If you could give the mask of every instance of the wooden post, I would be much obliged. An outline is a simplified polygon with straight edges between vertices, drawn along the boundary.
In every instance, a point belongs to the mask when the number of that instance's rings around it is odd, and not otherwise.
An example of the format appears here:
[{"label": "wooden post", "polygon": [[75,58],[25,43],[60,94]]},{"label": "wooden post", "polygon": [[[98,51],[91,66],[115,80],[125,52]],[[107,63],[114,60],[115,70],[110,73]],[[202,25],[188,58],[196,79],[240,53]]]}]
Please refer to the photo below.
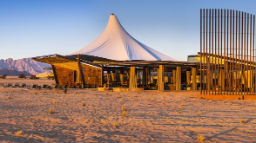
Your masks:
[{"label": "wooden post", "polygon": [[192,90],[197,90],[196,76],[196,69],[194,66],[192,69]]},{"label": "wooden post", "polygon": [[[78,53],[77,59],[79,71],[79,74],[77,75],[80,75],[82,79],[83,87],[84,89],[85,87],[85,80],[82,67],[80,61],[80,56]],[[80,81],[80,80],[79,79],[79,81]]]},{"label": "wooden post", "polygon": [[100,80],[101,84],[100,82],[102,88],[104,85],[104,66],[102,66],[101,71],[101,82]]},{"label": "wooden post", "polygon": [[181,68],[182,67],[178,66],[176,68],[176,90],[181,90]]},{"label": "wooden post", "polygon": [[121,86],[123,84],[124,80],[124,71],[125,70],[121,69],[120,74],[120,80]]},{"label": "wooden post", "polygon": [[173,70],[172,75],[173,75],[172,80],[173,80],[173,84],[176,85],[176,70]]},{"label": "wooden post", "polygon": [[[222,91],[225,91],[225,74],[224,69],[221,69],[221,85]],[[237,79],[237,72],[236,74],[236,81]]]},{"label": "wooden post", "polygon": [[58,78],[55,66],[53,64],[52,67],[53,72],[54,76],[55,82],[57,84],[59,84]]},{"label": "wooden post", "polygon": [[114,69],[111,74],[111,76],[112,82],[116,81],[116,74]]},{"label": "wooden post", "polygon": [[110,82],[110,70],[108,68],[107,73],[107,82],[109,88]]},{"label": "wooden post", "polygon": [[158,90],[163,91],[164,89],[164,65],[159,65],[158,74]]},{"label": "wooden post", "polygon": [[130,70],[129,77],[130,75],[129,80],[129,89],[132,90],[136,89],[137,87],[137,82],[136,77],[135,68],[136,67],[132,66],[131,65]]},{"label": "wooden post", "polygon": [[144,67],[143,70],[143,74],[142,83],[144,86],[148,84],[148,68]]}]

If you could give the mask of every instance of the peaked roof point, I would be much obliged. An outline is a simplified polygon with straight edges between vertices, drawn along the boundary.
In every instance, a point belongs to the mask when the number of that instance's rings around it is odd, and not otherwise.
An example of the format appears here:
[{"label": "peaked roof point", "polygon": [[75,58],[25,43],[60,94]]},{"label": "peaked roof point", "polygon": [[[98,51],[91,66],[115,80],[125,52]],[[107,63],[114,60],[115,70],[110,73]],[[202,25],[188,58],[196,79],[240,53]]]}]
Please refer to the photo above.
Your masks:
[{"label": "peaked roof point", "polygon": [[145,45],[134,38],[123,28],[116,16],[112,13],[109,17],[109,20],[107,25],[105,29],[102,33],[101,35],[88,45],[82,49],[78,51],[71,54],[69,55],[75,55],[79,54],[84,55],[100,57],[112,60],[119,61],[131,61],[135,60],[148,61],[175,61],[174,59],[159,52]]}]

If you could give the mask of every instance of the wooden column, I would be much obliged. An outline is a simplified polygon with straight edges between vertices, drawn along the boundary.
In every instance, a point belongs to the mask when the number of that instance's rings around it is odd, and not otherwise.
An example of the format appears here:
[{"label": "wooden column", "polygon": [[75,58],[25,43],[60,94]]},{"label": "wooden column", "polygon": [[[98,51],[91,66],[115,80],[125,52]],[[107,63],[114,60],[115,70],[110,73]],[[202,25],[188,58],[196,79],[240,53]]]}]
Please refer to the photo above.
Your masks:
[{"label": "wooden column", "polygon": [[53,64],[52,67],[53,72],[54,76],[55,82],[57,84],[59,84],[58,78],[55,66]]},{"label": "wooden column", "polygon": [[178,66],[176,68],[176,90],[181,90],[181,68],[182,67]]},{"label": "wooden column", "polygon": [[129,80],[129,89],[132,90],[136,89],[137,87],[137,83],[136,76],[135,67],[133,66],[130,67]]},{"label": "wooden column", "polygon": [[109,87],[110,81],[110,70],[108,68],[107,73],[107,83]]},{"label": "wooden column", "polygon": [[120,80],[121,86],[123,84],[124,80],[124,70],[122,68],[120,71]]},{"label": "wooden column", "polygon": [[116,81],[116,74],[114,69],[111,74],[111,76],[112,82]]},{"label": "wooden column", "polygon": [[186,79],[187,85],[190,85],[191,83],[191,75],[190,77],[191,73],[190,71],[186,71]]},{"label": "wooden column", "polygon": [[[79,70],[79,74],[76,75],[80,75],[82,79],[83,87],[84,89],[85,87],[85,80],[83,72],[82,66],[80,62],[80,55],[77,56],[77,61]],[[81,81],[80,79],[79,81]]]},{"label": "wooden column", "polygon": [[148,84],[148,68],[144,67],[143,70],[143,74],[142,83],[144,86]]},{"label": "wooden column", "polygon": [[104,66],[102,66],[101,71],[101,82],[100,80],[101,83],[100,84],[102,88],[104,85]]},{"label": "wooden column", "polygon": [[173,79],[173,84],[176,85],[176,70],[173,70],[172,75],[173,73],[172,81]]},{"label": "wooden column", "polygon": [[159,65],[158,74],[158,90],[163,91],[164,89],[164,65]]},{"label": "wooden column", "polygon": [[192,90],[197,90],[196,76],[196,69],[194,66],[192,69]]}]

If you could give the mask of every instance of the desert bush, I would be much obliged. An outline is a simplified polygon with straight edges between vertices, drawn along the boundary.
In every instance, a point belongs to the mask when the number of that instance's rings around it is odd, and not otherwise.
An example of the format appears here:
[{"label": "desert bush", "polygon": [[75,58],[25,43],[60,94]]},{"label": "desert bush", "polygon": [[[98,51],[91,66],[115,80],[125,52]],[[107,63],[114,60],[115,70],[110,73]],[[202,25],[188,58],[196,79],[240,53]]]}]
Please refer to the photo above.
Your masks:
[{"label": "desert bush", "polygon": [[53,114],[54,113],[54,109],[50,108],[49,111],[50,114]]},{"label": "desert bush", "polygon": [[113,125],[114,128],[118,127],[117,126],[117,122],[114,122]]},{"label": "desert bush", "polygon": [[52,100],[52,103],[55,104],[57,102],[54,100]]},{"label": "desert bush", "polygon": [[21,74],[17,77],[22,79],[25,78],[26,80],[26,75],[25,74]]},{"label": "desert bush", "polygon": [[183,104],[179,105],[179,108],[177,109],[182,110],[183,108]]},{"label": "desert bush", "polygon": [[199,133],[198,138],[198,142],[203,142],[204,140],[204,135],[200,135]]},{"label": "desert bush", "polygon": [[122,115],[124,118],[127,117],[127,112],[122,112]]},{"label": "desert bush", "polygon": [[82,106],[85,106],[85,103],[82,103]]},{"label": "desert bush", "polygon": [[19,130],[20,131],[15,132],[15,136],[19,136],[23,134],[23,131]]},{"label": "desert bush", "polygon": [[6,76],[8,75],[4,74],[1,76],[0,77],[2,79],[6,79]]},{"label": "desert bush", "polygon": [[65,94],[67,93],[67,89],[66,87],[63,91],[64,95]]},{"label": "desert bush", "polygon": [[34,76],[36,75],[32,75],[31,74],[30,79],[39,79],[39,77]]},{"label": "desert bush", "polygon": [[126,107],[122,107],[121,110],[122,111],[127,111]]},{"label": "desert bush", "polygon": [[243,119],[242,120],[241,118],[240,123],[247,123],[247,121]]}]

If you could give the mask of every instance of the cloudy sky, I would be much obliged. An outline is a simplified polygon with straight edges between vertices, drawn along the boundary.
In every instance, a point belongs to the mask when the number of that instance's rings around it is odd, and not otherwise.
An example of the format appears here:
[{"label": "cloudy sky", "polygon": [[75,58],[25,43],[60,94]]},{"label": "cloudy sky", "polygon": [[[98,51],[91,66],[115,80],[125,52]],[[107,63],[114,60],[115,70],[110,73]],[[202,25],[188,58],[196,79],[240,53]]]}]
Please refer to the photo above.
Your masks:
[{"label": "cloudy sky", "polygon": [[108,21],[109,16],[112,12],[116,15],[123,26],[132,36],[141,42],[177,60],[186,60],[187,56],[195,54],[199,51],[199,13],[200,8],[220,8],[233,9],[247,12],[252,14],[256,14],[256,1],[252,0],[174,0],[85,0],[0,0],[0,59],[12,58],[16,59],[53,54],[68,54],[77,51],[90,43],[103,31]]}]

